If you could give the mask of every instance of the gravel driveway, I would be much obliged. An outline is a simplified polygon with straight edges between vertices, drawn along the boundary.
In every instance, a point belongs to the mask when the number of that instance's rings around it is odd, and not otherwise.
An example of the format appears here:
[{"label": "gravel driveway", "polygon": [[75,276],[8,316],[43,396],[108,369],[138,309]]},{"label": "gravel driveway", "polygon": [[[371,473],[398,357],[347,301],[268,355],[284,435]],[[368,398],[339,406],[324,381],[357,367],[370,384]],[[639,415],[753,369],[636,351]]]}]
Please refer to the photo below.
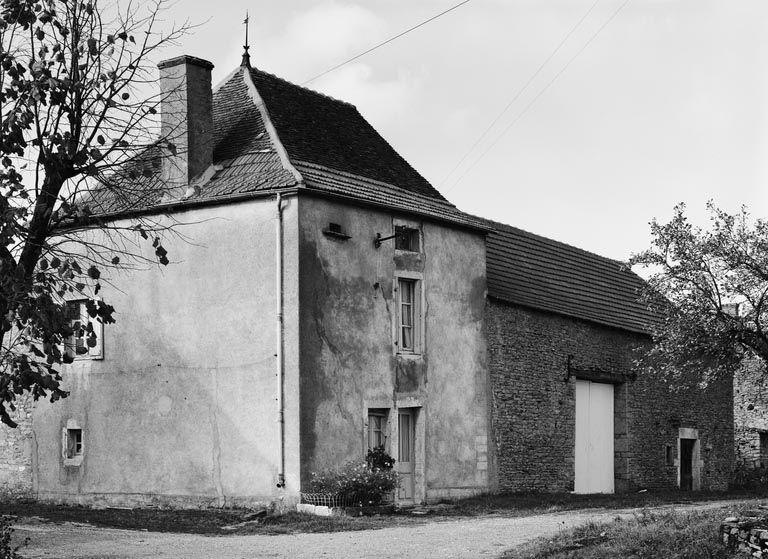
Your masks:
[{"label": "gravel driveway", "polygon": [[[31,538],[30,546],[23,550],[24,557],[34,558],[81,559],[89,558],[226,559],[277,558],[313,559],[326,557],[343,559],[362,558],[391,559],[407,557],[472,559],[496,557],[506,550],[537,537],[555,535],[559,532],[592,521],[608,521],[618,516],[628,516],[640,509],[603,510],[575,511],[514,518],[491,516],[427,522],[419,525],[362,531],[269,536],[261,535],[214,537],[180,534],[154,533],[100,528],[69,523],[61,524],[28,524],[22,519],[16,527],[16,535]],[[701,510],[723,507],[724,513],[735,504],[748,505],[753,501],[723,501],[673,507],[679,510]]]}]

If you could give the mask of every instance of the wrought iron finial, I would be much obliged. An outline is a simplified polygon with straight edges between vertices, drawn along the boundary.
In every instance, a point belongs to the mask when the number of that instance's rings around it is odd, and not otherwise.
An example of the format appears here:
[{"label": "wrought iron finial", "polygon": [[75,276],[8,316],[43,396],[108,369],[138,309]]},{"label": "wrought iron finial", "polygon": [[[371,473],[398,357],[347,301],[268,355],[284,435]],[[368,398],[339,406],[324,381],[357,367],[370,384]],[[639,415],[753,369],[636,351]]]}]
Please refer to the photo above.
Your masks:
[{"label": "wrought iron finial", "polygon": [[249,44],[248,36],[249,26],[249,16],[247,11],[246,16],[243,22],[245,26],[245,37],[244,52],[242,58],[241,66],[245,66],[250,68]]}]

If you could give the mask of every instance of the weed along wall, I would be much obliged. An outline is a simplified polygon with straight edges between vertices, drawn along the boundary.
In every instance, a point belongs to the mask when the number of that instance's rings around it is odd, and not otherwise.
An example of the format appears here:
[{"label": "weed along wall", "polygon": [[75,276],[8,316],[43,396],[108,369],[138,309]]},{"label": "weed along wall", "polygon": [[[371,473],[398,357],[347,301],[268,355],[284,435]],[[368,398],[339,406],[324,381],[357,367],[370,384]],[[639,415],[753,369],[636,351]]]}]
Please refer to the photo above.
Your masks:
[{"label": "weed along wall", "polygon": [[[399,499],[416,501],[472,494],[489,489],[493,465],[488,449],[489,417],[486,355],[484,335],[485,255],[482,233],[405,217],[385,211],[304,197],[300,198],[300,323],[302,480],[306,485],[312,472],[364,457],[368,446],[380,441],[397,460],[406,485],[399,493]],[[394,238],[383,241],[377,249],[374,243],[375,236],[391,237],[399,226],[410,230],[412,236],[407,247],[398,249]],[[404,335],[402,329],[404,323],[412,325]]]},{"label": "weed along wall", "polygon": [[[644,336],[579,320],[490,300],[486,308],[490,376],[493,395],[493,441],[498,460],[499,487],[506,490],[578,491],[577,437],[579,406],[575,387],[578,381],[611,387],[612,441],[602,441],[609,451],[591,459],[606,462],[608,481],[596,490],[617,491],[680,486],[681,440],[695,440],[695,456],[690,456],[692,489],[725,489],[730,475],[733,439],[731,393],[727,379],[702,388],[696,382],[676,386],[648,374],[632,375],[632,349],[648,341]],[[593,410],[585,410],[587,424]]]},{"label": "weed along wall", "polygon": [[[79,359],[65,371],[66,387],[72,395],[53,405],[41,402],[34,413],[34,492],[40,499],[83,503],[142,504],[155,503],[192,506],[260,502],[295,498],[299,489],[298,444],[298,366],[296,353],[286,355],[286,489],[278,489],[279,439],[275,365],[276,341],[275,202],[273,198],[194,210],[174,215],[178,222],[191,224],[179,230],[191,240],[166,243],[172,264],[161,269],[153,267],[112,278],[115,287],[104,286],[104,296],[117,309],[117,323],[104,328],[103,359]],[[285,322],[286,345],[297,347],[297,304],[296,199],[288,200],[284,208]],[[67,429],[81,429],[80,461],[66,456]]]}]

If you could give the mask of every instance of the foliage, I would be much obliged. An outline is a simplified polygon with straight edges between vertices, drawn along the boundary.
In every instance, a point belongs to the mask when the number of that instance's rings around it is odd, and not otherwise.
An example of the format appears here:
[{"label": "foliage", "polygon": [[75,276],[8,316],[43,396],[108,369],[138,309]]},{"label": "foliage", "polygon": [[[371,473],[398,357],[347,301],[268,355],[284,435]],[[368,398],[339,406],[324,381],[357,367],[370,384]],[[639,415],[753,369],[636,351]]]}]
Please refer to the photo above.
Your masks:
[{"label": "foliage", "polygon": [[346,502],[365,505],[378,504],[399,485],[399,478],[398,473],[390,469],[370,468],[366,462],[356,461],[350,461],[338,469],[329,469],[316,473],[312,473],[309,490],[316,493],[326,493],[340,495]]},{"label": "foliage", "polygon": [[28,538],[23,541],[20,545],[14,546],[11,541],[14,530],[13,525],[15,521],[15,516],[3,515],[0,518],[0,559],[22,559],[22,555],[19,554],[19,550],[28,543]]},{"label": "foliage", "polygon": [[732,489],[741,490],[748,490],[765,492],[768,488],[768,468],[763,464],[748,468],[746,464],[742,463],[737,465],[733,472],[730,485]]},{"label": "foliage", "polygon": [[710,225],[707,229],[696,227],[686,217],[684,204],[676,205],[672,220],[665,224],[651,221],[652,246],[649,250],[633,256],[630,261],[631,266],[638,266],[650,273],[645,300],[650,308],[664,317],[654,328],[654,347],[638,362],[673,374],[677,371],[699,373],[709,371],[714,373],[732,371],[744,358],[755,355],[764,363],[768,362],[768,267],[768,221],[752,218],[745,208],[735,215],[729,214],[709,202]]},{"label": "foliage", "polygon": [[[160,35],[153,30],[166,0],[140,4],[89,0],[0,0],[0,418],[7,426],[16,426],[9,414],[17,396],[30,392],[35,399],[49,396],[52,402],[64,396],[60,365],[73,361],[73,355],[62,350],[63,342],[75,332],[66,315],[65,298],[88,299],[89,324],[75,325],[91,347],[96,343],[92,322],[114,323],[114,308],[98,298],[103,272],[135,262],[169,262],[159,236],[167,229],[147,219],[109,223],[96,219],[90,203],[94,189],[109,189],[118,199],[137,187],[137,180],[115,180],[129,163],[141,160],[149,146],[175,153],[172,143],[157,137],[156,116],[161,94],[147,94],[156,70],[151,60],[156,51],[188,30],[188,24]],[[71,232],[86,225],[105,233],[102,237],[78,235]],[[153,256],[146,257],[136,245],[142,238],[152,243]]]},{"label": "foliage", "polygon": [[383,446],[379,446],[368,450],[366,457],[366,462],[369,469],[376,470],[391,470],[395,463],[395,459],[386,452]]}]

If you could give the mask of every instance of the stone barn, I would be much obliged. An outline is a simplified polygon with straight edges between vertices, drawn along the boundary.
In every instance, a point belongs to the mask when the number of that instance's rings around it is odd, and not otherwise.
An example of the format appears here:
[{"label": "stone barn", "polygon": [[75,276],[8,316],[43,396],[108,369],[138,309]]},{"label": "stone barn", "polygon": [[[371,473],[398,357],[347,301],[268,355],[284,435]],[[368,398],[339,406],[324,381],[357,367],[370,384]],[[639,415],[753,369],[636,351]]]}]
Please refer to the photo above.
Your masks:
[{"label": "stone barn", "polygon": [[[382,444],[395,459],[403,480],[395,498],[404,504],[499,490],[605,492],[652,488],[718,489],[726,486],[733,455],[733,411],[730,386],[670,386],[661,379],[632,369],[632,351],[650,342],[647,326],[653,318],[635,300],[641,280],[619,263],[564,244],[461,212],[404,160],[352,106],[251,67],[248,57],[218,87],[211,89],[211,62],[185,56],[160,63],[161,85],[174,92],[161,109],[163,128],[178,133],[176,155],[163,157],[151,148],[134,162],[143,181],[121,196],[110,190],[97,191],[89,203],[101,219],[128,224],[138,216],[151,216],[163,223],[181,223],[190,242],[166,242],[172,263],[167,268],[115,273],[99,295],[117,308],[117,324],[97,329],[100,343],[63,370],[69,397],[57,403],[32,403],[18,412],[19,429],[2,429],[0,482],[6,491],[50,501],[92,504],[201,506],[296,501],[313,471],[363,457],[368,449]],[[83,320],[83,300],[72,300],[73,317]],[[100,240],[98,228],[80,231]]]}]

